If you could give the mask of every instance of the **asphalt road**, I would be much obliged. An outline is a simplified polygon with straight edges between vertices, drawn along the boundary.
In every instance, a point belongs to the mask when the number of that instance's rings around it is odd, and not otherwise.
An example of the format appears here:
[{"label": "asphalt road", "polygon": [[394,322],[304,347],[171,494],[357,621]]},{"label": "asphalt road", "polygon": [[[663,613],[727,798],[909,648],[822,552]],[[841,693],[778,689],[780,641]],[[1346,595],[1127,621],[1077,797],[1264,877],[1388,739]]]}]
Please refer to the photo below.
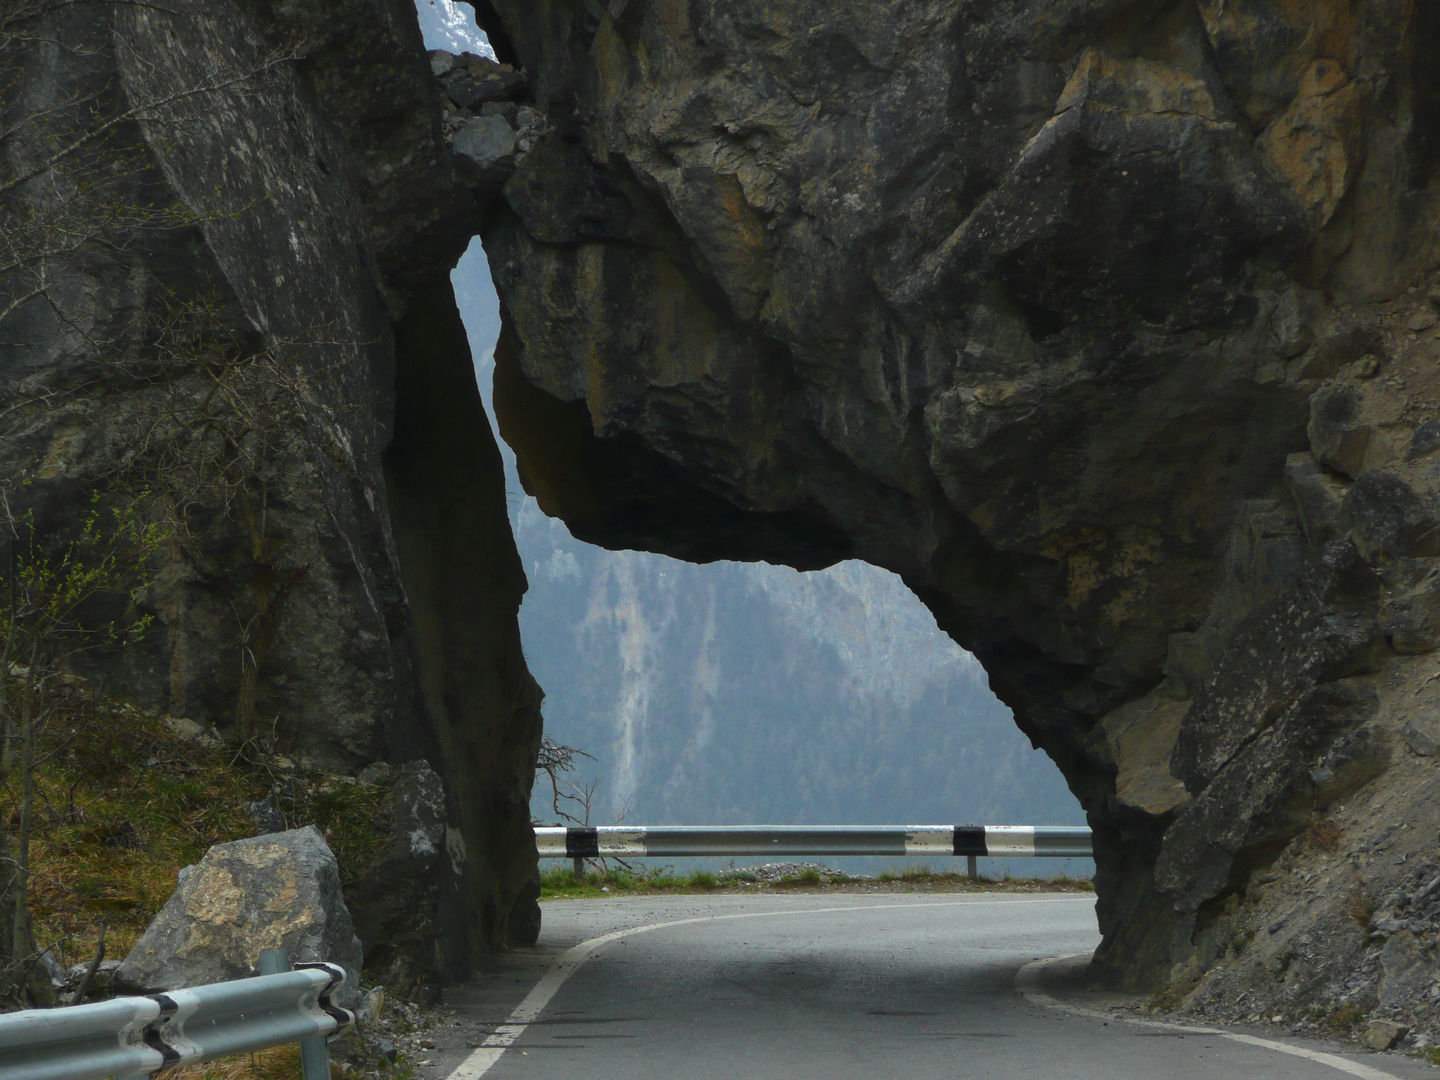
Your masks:
[{"label": "asphalt road", "polygon": [[1369,1055],[1300,1039],[1274,1043],[1270,1034],[1145,1025],[1085,1011],[1085,1001],[1065,992],[1059,968],[1033,962],[1091,950],[1098,941],[1091,897],[1016,895],[834,895],[641,898],[547,903],[540,953],[516,960],[499,980],[446,995],[461,1017],[493,1013],[481,1046],[439,1055],[423,1076],[459,1080],[593,1080],[597,1078],[846,1080],[882,1076],[1093,1080],[1334,1079],[1436,1076],[1434,1069],[1398,1055]]}]

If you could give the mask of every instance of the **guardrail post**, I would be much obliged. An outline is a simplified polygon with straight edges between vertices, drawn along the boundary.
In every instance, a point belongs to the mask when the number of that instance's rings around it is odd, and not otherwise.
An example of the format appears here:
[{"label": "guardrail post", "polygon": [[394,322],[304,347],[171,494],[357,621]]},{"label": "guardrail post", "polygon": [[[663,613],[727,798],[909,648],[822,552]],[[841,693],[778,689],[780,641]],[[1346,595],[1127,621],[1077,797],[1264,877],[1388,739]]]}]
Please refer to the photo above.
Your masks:
[{"label": "guardrail post", "polygon": [[[330,1080],[330,1069],[327,1043],[322,1035],[300,1041],[303,1080]],[[275,949],[262,952],[258,959],[256,972],[260,975],[280,974],[292,969],[286,949]]]},{"label": "guardrail post", "polygon": [[971,880],[978,880],[978,863],[977,856],[970,854],[967,858],[967,869],[968,875]]}]

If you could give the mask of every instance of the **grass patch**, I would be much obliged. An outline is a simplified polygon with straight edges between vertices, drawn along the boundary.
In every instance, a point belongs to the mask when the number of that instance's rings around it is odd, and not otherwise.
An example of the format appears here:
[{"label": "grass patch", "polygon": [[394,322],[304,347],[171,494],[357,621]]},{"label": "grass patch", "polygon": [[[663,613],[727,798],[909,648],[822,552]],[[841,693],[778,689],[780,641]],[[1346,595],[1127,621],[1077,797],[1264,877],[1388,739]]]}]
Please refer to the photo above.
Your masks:
[{"label": "grass patch", "polygon": [[31,903],[38,944],[52,946],[62,965],[89,959],[101,924],[108,921],[107,954],[122,958],[175,888],[177,870],[198,860],[211,844],[237,839],[255,831],[245,805],[267,793],[254,776],[234,767],[227,749],[196,746],[180,740],[159,721],[132,710],[118,707],[76,711],[45,733],[56,755],[37,775],[37,811],[32,851]]},{"label": "grass patch", "polygon": [[298,1044],[288,1044],[261,1051],[201,1064],[176,1068],[166,1074],[173,1080],[259,1080],[292,1080],[301,1075],[301,1058]]},{"label": "grass patch", "polygon": [[1346,914],[1364,930],[1368,932],[1371,920],[1377,909],[1378,905],[1376,901],[1368,896],[1363,888],[1357,884],[1347,897],[1344,908]]},{"label": "grass patch", "polygon": [[817,867],[804,867],[797,873],[783,878],[778,884],[783,887],[817,887],[825,884],[825,879]]},{"label": "grass patch", "polygon": [[625,866],[614,867],[600,866],[588,869],[578,877],[569,865],[548,867],[541,864],[541,898],[587,898],[621,894],[700,893],[715,891],[725,886],[716,873],[702,870],[683,876],[676,876],[666,867],[633,869]]},{"label": "grass patch", "polygon": [[828,877],[815,867],[805,867],[798,873],[768,885],[745,868],[727,870],[719,874],[701,869],[679,877],[665,867],[646,869],[594,867],[577,877],[569,864],[548,866],[541,862],[541,899],[576,899],[618,895],[695,894],[719,891],[752,893],[772,889],[821,888],[839,891],[864,891],[884,888],[888,891],[1061,892],[1093,892],[1093,882],[1087,878],[981,879],[973,882],[966,874],[937,872],[921,866],[901,872],[885,871],[873,878]]},{"label": "grass patch", "polygon": [[[98,702],[77,694],[76,705],[43,733],[48,760],[38,769],[30,897],[38,945],[50,947],[62,966],[91,960],[101,926],[108,924],[106,954],[122,959],[175,889],[178,870],[199,860],[211,845],[254,835],[256,829],[247,804],[273,794],[289,828],[314,824],[324,833],[340,864],[342,884],[355,880],[379,855],[389,831],[382,812],[385,787],[361,785],[349,779],[241,760],[232,747],[203,745],[182,739],[160,719],[121,704]],[[12,826],[18,825],[11,802]]]},{"label": "grass patch", "polygon": [[1335,1032],[1344,1035],[1351,1035],[1364,1024],[1368,1016],[1367,1011],[1353,1004],[1346,1004],[1331,1013],[1325,1020],[1325,1025]]}]

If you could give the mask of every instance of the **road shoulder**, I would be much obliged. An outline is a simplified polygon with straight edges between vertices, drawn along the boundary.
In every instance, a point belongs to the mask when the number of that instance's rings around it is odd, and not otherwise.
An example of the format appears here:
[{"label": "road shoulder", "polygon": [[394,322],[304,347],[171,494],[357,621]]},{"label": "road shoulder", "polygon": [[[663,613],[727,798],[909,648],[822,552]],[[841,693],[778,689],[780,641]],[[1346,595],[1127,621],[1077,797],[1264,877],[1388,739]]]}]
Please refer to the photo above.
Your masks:
[{"label": "road shoulder", "polygon": [[1179,1033],[1209,1034],[1328,1065],[1339,1075],[1349,1075],[1364,1080],[1433,1080],[1438,1071],[1431,1065],[1404,1054],[1392,1052],[1375,1053],[1335,1041],[1296,1036],[1268,1028],[1193,1023],[1182,1016],[1150,1012],[1147,998],[1125,994],[1095,986],[1088,977],[1089,953],[1078,953],[1036,960],[1021,967],[1015,975],[1015,991],[1032,1005],[1090,1019],[1105,1025],[1125,1024]]}]

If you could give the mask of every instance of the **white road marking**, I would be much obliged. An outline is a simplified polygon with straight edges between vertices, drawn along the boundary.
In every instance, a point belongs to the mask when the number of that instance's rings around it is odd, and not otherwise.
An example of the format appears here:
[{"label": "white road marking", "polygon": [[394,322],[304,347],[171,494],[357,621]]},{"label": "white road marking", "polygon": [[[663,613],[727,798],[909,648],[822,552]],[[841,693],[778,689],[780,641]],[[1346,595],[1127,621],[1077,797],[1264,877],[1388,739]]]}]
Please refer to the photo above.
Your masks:
[{"label": "white road marking", "polygon": [[1073,953],[1035,961],[1025,965],[1016,973],[1015,989],[1030,1002],[1043,1007],[1091,1019],[1116,1020],[1143,1027],[1183,1033],[1219,1037],[1316,1062],[1365,1080],[1401,1080],[1394,1074],[1332,1054],[1292,1045],[1277,1041],[1211,1027],[1180,1024],[1113,1015],[1061,1001],[1045,993],[1040,987],[1041,973],[1049,966],[1089,954]]},{"label": "white road marking", "polygon": [[1018,905],[1025,904],[1086,901],[1093,903],[1093,895],[1086,894],[1078,897],[1061,896],[1018,900],[970,900],[947,902],[859,905],[801,909],[790,911],[751,912],[697,917],[649,924],[616,931],[581,942],[565,952],[555,961],[502,1025],[450,1074],[447,1080],[479,1080],[538,1017],[567,979],[600,948],[624,937],[675,927],[700,923],[771,917],[788,917],[859,911],[954,907],[1002,904]]}]

